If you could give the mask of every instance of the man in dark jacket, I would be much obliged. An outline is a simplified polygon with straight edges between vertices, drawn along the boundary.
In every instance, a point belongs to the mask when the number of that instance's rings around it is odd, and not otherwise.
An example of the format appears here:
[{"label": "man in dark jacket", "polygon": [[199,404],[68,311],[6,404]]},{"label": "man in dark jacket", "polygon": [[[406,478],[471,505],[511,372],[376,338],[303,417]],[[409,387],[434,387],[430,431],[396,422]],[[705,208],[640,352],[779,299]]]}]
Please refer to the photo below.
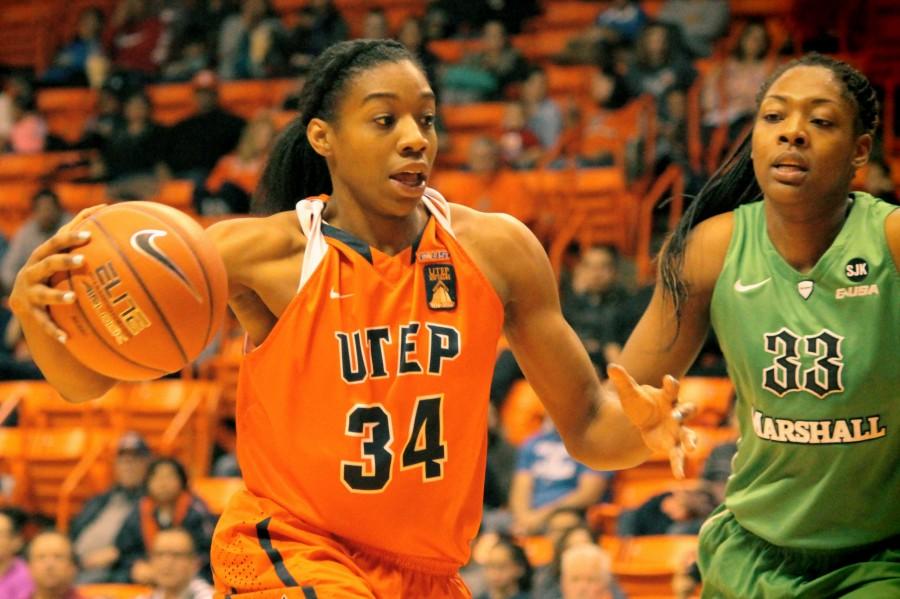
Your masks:
[{"label": "man in dark jacket", "polygon": [[114,484],[108,491],[89,500],[71,523],[71,535],[75,553],[83,569],[77,578],[79,583],[109,582],[111,566],[118,560],[118,552],[115,547],[115,539],[125,519],[134,508],[142,494],[144,480],[151,457],[151,453],[144,439],[137,433],[129,432],[124,434],[117,444],[117,453],[114,465]]}]

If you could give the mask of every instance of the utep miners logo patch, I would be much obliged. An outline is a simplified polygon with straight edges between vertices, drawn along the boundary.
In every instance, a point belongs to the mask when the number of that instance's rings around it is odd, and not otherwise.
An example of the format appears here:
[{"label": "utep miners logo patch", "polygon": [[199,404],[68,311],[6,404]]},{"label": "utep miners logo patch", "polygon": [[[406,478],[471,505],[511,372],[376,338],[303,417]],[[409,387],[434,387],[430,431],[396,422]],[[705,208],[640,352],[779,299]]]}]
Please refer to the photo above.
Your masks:
[{"label": "utep miners logo patch", "polygon": [[431,310],[451,310],[456,307],[457,297],[456,277],[453,265],[449,264],[429,264],[424,266],[426,293],[426,301]]}]

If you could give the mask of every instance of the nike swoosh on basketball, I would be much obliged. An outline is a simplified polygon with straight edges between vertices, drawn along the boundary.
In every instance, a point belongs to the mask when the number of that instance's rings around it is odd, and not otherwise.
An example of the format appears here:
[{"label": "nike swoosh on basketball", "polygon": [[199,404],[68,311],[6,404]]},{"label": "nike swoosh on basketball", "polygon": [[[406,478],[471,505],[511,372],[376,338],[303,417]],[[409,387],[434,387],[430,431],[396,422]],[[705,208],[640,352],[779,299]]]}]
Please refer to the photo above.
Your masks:
[{"label": "nike swoosh on basketball", "polygon": [[155,243],[156,238],[166,236],[167,232],[163,230],[146,229],[135,232],[131,237],[130,242],[133,248],[147,255],[157,261],[174,274],[184,283],[194,296],[198,302],[202,301],[202,297],[193,287],[187,277],[183,272]]},{"label": "nike swoosh on basketball", "polygon": [[353,294],[341,294],[334,289],[332,288],[330,291],[329,295],[330,299],[342,299],[352,297]]},{"label": "nike swoosh on basketball", "polygon": [[741,293],[745,293],[762,286],[769,282],[772,278],[770,277],[758,282],[753,284],[743,285],[739,279],[734,284],[734,288],[737,292]]}]

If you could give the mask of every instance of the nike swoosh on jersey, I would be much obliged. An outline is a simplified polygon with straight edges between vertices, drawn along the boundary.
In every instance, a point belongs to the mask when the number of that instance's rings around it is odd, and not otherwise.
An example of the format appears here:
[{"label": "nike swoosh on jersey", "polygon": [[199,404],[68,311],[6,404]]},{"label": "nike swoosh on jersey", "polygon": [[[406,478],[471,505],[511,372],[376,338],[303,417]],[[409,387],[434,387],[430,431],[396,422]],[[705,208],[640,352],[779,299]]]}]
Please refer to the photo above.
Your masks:
[{"label": "nike swoosh on jersey", "polygon": [[329,295],[330,299],[342,299],[352,297],[353,294],[341,294],[335,290],[331,288]]},{"label": "nike swoosh on jersey", "polygon": [[769,282],[772,278],[770,277],[758,282],[753,284],[745,285],[741,283],[740,279],[734,283],[734,288],[737,292],[741,293],[745,293],[762,286]]},{"label": "nike swoosh on jersey", "polygon": [[156,244],[156,238],[166,236],[168,232],[161,230],[146,229],[135,232],[131,237],[130,242],[132,247],[150,257],[158,262],[180,279],[191,292],[198,302],[202,302],[202,297],[193,286],[184,273]]}]

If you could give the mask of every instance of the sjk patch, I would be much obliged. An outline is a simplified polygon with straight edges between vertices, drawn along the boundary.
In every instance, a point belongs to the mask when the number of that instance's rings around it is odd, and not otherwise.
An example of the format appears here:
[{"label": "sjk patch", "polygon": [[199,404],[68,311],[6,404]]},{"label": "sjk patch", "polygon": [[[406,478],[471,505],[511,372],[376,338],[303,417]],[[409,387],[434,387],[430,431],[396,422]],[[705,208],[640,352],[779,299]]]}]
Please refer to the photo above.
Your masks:
[{"label": "sjk patch", "polygon": [[451,310],[456,307],[457,299],[457,292],[455,271],[451,264],[429,264],[424,266],[426,293],[426,300],[429,307],[433,310]]}]

